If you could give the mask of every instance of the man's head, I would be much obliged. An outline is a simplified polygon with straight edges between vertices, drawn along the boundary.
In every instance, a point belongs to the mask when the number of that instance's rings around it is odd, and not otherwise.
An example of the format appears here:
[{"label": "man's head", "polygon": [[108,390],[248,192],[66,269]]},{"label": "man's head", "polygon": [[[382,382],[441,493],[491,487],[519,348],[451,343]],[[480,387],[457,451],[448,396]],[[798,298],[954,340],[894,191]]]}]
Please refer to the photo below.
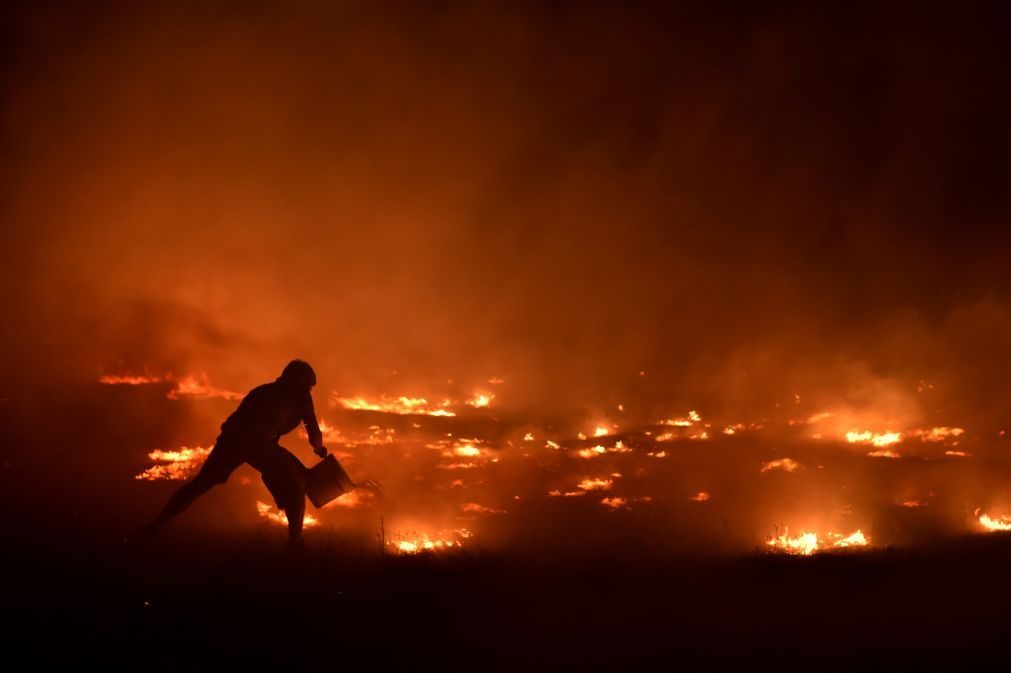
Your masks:
[{"label": "man's head", "polygon": [[308,363],[302,360],[295,359],[287,364],[281,374],[278,380],[284,383],[294,386],[308,388],[313,387],[316,383],[316,376],[314,371]]}]

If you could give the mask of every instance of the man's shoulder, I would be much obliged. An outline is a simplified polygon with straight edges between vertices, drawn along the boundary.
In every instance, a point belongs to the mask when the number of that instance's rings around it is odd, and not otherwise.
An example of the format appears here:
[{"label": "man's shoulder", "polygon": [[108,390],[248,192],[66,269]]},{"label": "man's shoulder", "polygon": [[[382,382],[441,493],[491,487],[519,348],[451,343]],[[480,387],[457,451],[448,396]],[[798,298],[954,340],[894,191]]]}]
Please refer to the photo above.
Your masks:
[{"label": "man's shoulder", "polygon": [[303,392],[299,390],[293,389],[279,381],[274,381],[257,386],[247,393],[246,398],[263,399],[295,399],[299,401],[304,401],[306,397],[311,400],[311,394],[307,391]]}]

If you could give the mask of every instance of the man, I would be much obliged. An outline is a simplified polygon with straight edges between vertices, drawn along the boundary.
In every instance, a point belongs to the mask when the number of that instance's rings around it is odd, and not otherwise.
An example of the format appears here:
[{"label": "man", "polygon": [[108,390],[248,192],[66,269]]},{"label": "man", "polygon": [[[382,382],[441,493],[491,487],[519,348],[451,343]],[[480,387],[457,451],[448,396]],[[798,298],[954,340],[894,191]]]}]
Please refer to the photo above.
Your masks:
[{"label": "man", "polygon": [[214,447],[197,475],[174,494],[156,519],[143,530],[144,535],[154,534],[168,521],[185,510],[194,500],[217,484],[225,483],[233,471],[245,462],[260,472],[265,485],[288,520],[289,545],[295,546],[301,542],[308,474],[304,465],[292,454],[278,444],[279,438],[303,423],[307,432],[309,441],[318,456],[323,457],[327,454],[314,410],[311,389],[316,383],[315,373],[309,364],[301,360],[292,360],[284,369],[277,380],[255,388],[247,394],[238,407],[224,422]]}]

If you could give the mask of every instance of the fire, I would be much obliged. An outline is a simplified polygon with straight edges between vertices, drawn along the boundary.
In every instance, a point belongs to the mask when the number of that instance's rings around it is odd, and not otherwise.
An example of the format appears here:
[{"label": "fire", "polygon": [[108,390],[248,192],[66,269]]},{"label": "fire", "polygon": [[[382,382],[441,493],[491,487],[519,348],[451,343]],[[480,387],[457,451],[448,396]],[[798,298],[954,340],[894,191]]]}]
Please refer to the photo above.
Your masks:
[{"label": "fire", "polygon": [[689,427],[696,423],[700,422],[701,418],[695,410],[690,410],[687,417],[681,418],[669,418],[658,421],[657,425],[664,425],[682,427]]},{"label": "fire", "polygon": [[[867,546],[869,541],[860,529],[858,530],[848,536],[835,540],[832,545],[833,547],[844,548],[854,546]],[[829,535],[832,536],[831,532]]]},{"label": "fire", "polygon": [[602,425],[598,425],[594,430],[593,437],[601,437],[609,435],[610,433],[609,429]]},{"label": "fire", "polygon": [[472,503],[466,503],[461,506],[461,511],[469,513],[492,514],[506,514],[507,510],[480,505],[482,504],[470,502]]},{"label": "fire", "polygon": [[689,500],[697,502],[705,502],[709,500],[711,496],[708,492],[701,491],[693,495],[688,497]]},{"label": "fire", "polygon": [[466,539],[472,537],[472,533],[466,527],[452,531],[441,531],[431,536],[427,533],[420,533],[398,534],[391,540],[386,541],[387,548],[394,552],[405,555],[410,555],[428,552],[436,552],[462,548]]},{"label": "fire", "polygon": [[360,507],[371,494],[367,491],[358,490],[356,489],[341,495],[324,506],[324,509],[332,507],[336,507],[348,509],[355,509]]},{"label": "fire", "polygon": [[998,531],[1000,532],[1011,531],[1011,515],[1003,515],[996,518],[993,518],[977,509],[976,513],[980,524],[988,531],[993,532]]},{"label": "fire", "polygon": [[622,441],[618,441],[611,447],[606,447],[602,445],[598,445],[577,451],[577,455],[581,458],[587,459],[591,459],[607,453],[630,453],[632,449],[625,446]]},{"label": "fire", "polygon": [[103,375],[98,379],[99,383],[107,385],[141,385],[157,383],[163,380],[161,377],[140,375],[125,374],[121,375]]},{"label": "fire", "polygon": [[600,501],[602,505],[610,509],[615,510],[625,508],[627,507],[627,499],[620,497],[608,497],[610,498],[605,498]]},{"label": "fire", "polygon": [[770,461],[763,463],[760,469],[762,473],[777,469],[778,469],[788,472],[793,472],[799,467],[799,463],[791,458],[784,458]]},{"label": "fire", "polygon": [[211,447],[181,447],[177,450],[172,451],[154,450],[147,455],[151,460],[162,463],[151,466],[135,476],[135,479],[152,481],[163,480],[185,480],[196,474],[210,452]]},{"label": "fire", "polygon": [[846,536],[835,533],[827,533],[824,538],[820,538],[817,533],[801,531],[797,536],[791,536],[788,529],[784,528],[781,534],[770,537],[766,542],[771,551],[788,554],[808,556],[826,550],[869,546],[870,541],[860,529]]},{"label": "fire", "polygon": [[476,394],[474,398],[466,403],[476,408],[485,408],[489,406],[494,396],[490,394]]},{"label": "fire", "polygon": [[929,442],[940,442],[948,440],[950,438],[957,438],[964,434],[964,429],[956,427],[937,427],[927,430],[919,430],[909,433],[914,436],[919,436],[922,441]]},{"label": "fire", "polygon": [[206,373],[201,372],[197,374],[188,374],[178,378],[169,373],[163,377],[146,375],[139,375],[126,373],[115,375],[104,375],[98,378],[99,383],[107,385],[143,385],[164,382],[174,382],[174,387],[166,394],[169,399],[179,399],[183,397],[192,397],[202,399],[216,398],[229,399],[242,399],[242,394],[217,388],[212,385]]},{"label": "fire", "polygon": [[230,400],[235,399],[240,399],[244,396],[240,393],[219,389],[213,386],[204,372],[197,375],[187,375],[177,380],[174,388],[166,395],[171,399],[179,399],[183,397],[194,397],[200,399],[218,398]]},{"label": "fire", "polygon": [[[283,511],[279,511],[269,504],[257,500],[257,511],[260,517],[277,524],[287,526],[288,522],[286,515]],[[314,527],[319,525],[319,521],[310,514],[306,513],[303,520],[303,524],[305,528]]]},{"label": "fire", "polygon": [[814,553],[818,550],[820,545],[817,534],[803,532],[796,536],[790,537],[788,531],[786,531],[777,537],[770,538],[766,542],[773,550],[791,554],[806,555],[810,555]]},{"label": "fire", "polygon": [[897,452],[887,449],[884,449],[876,451],[869,452],[866,454],[868,457],[883,458],[896,459],[901,458],[901,454]]},{"label": "fire", "polygon": [[342,397],[334,395],[333,399],[334,403],[346,409],[372,411],[401,415],[423,415],[445,417],[455,417],[455,413],[445,408],[452,404],[447,399],[439,406],[431,406],[426,398],[401,396],[394,398],[382,396],[377,400],[369,400],[362,397]]},{"label": "fire", "polygon": [[577,485],[578,488],[584,491],[601,490],[607,490],[611,488],[613,484],[613,480],[604,478],[587,478],[580,481]]},{"label": "fire", "polygon": [[894,432],[874,433],[870,431],[849,431],[844,435],[848,443],[858,443],[871,444],[876,447],[884,447],[895,444],[901,441],[903,437],[902,433],[898,432]]}]

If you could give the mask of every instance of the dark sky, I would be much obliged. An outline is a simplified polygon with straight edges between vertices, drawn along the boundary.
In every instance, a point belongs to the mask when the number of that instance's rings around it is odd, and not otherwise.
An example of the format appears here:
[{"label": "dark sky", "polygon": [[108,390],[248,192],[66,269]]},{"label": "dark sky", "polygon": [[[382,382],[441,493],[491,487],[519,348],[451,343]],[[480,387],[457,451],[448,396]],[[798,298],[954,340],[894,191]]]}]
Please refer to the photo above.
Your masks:
[{"label": "dark sky", "polygon": [[296,354],[314,361],[330,388],[354,392],[502,376],[514,384],[512,404],[574,403],[628,393],[752,406],[797,392],[853,397],[882,385],[937,381],[952,404],[1003,414],[1011,327],[1009,311],[1007,157],[1011,148],[1007,10],[1002,3],[771,3],[654,5],[630,3],[203,3],[28,3],[3,9],[0,142],[4,158],[1,192],[4,382],[89,380],[110,369],[204,370],[234,389],[248,389]]}]

